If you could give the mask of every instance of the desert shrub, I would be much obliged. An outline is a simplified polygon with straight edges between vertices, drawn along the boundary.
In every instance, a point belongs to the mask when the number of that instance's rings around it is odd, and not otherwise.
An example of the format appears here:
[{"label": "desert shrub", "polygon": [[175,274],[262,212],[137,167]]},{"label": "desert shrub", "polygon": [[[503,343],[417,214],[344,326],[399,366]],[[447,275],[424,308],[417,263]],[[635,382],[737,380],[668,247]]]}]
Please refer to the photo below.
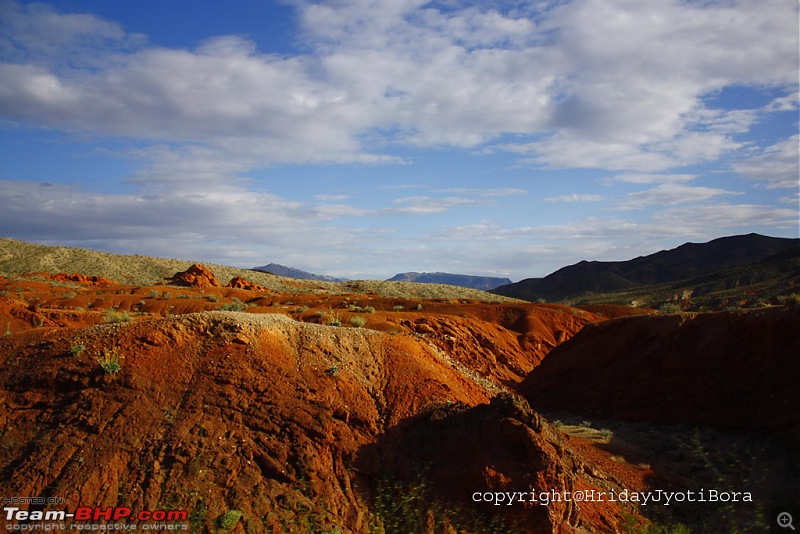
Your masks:
[{"label": "desert shrub", "polygon": [[660,306],[659,311],[662,314],[675,314],[681,312],[680,306],[678,304],[670,302],[666,302]]},{"label": "desert shrub", "polygon": [[160,296],[160,292],[157,290],[151,290],[149,293],[149,297],[152,298],[157,298]]},{"label": "desert shrub", "polygon": [[109,323],[119,323],[128,322],[132,320],[132,319],[129,313],[124,311],[120,311],[114,308],[111,308],[105,312],[104,317],[104,322]]},{"label": "desert shrub", "polygon": [[80,341],[76,341],[71,345],[70,352],[72,356],[77,356],[85,349],[85,345]]},{"label": "desert shrub", "polygon": [[404,309],[405,307],[402,305],[395,305],[394,307],[393,305],[393,310],[396,311],[400,311]]},{"label": "desert shrub", "polygon": [[352,326],[359,328],[364,326],[367,324],[367,320],[365,317],[361,316],[354,316],[349,319],[349,324]]},{"label": "desert shrub", "polygon": [[220,298],[219,296],[215,295],[208,295],[207,299],[208,299],[209,302],[215,302],[213,303],[219,302]]},{"label": "desert shrub", "polygon": [[785,295],[777,297],[778,303],[786,306],[793,309],[797,309],[800,308],[800,294],[794,293],[789,295]]},{"label": "desert shrub", "polygon": [[406,533],[411,534],[435,532],[468,532],[486,534],[511,534],[519,531],[511,525],[507,525],[498,515],[492,518],[478,516],[472,511],[468,511],[452,505],[445,505],[436,498],[427,480],[422,475],[407,483],[384,478],[378,482],[372,505],[373,518],[368,530],[373,533]]},{"label": "desert shrub", "polygon": [[223,304],[219,309],[223,311],[242,311],[247,308],[246,304],[237,298],[233,298],[231,303],[227,304]]},{"label": "desert shrub", "polygon": [[230,530],[238,523],[242,516],[241,512],[237,510],[230,510],[218,518],[218,523],[220,528],[224,530]]},{"label": "desert shrub", "polygon": [[330,318],[328,324],[331,326],[341,326],[341,320],[338,313],[332,310],[329,314]]},{"label": "desert shrub", "polygon": [[308,307],[306,306],[300,306],[292,310],[292,313],[302,313],[308,310]]},{"label": "desert shrub", "polygon": [[101,354],[96,359],[102,369],[109,374],[117,374],[121,369],[121,363],[123,358],[116,349],[104,348]]}]

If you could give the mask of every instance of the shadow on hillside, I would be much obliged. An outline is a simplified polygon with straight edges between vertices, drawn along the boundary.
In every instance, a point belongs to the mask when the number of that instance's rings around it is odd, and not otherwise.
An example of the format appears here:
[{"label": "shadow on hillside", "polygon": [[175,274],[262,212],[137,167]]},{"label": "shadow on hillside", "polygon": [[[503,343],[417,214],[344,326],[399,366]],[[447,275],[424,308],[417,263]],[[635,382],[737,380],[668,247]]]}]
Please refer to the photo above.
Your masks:
[{"label": "shadow on hillside", "polygon": [[[639,507],[643,516],[659,524],[684,524],[699,532],[760,532],[768,530],[770,507],[795,504],[800,491],[800,448],[797,443],[762,434],[731,433],[705,428],[674,425],[658,425],[646,422],[628,422],[579,419],[566,417],[557,424],[563,433],[591,441],[596,448],[607,453],[613,461],[623,462],[651,471],[645,478],[649,492],[663,491],[660,503]],[[682,495],[683,503],[674,499],[669,505],[665,505],[667,491]]]},{"label": "shadow on hillside", "polygon": [[358,452],[355,464],[359,475],[359,488],[387,532],[424,532],[447,525],[459,529],[467,528],[469,532],[551,532],[553,528],[545,506],[497,506],[475,502],[472,497],[475,492],[496,491],[527,491],[548,481],[551,487],[562,487],[564,474],[559,472],[555,448],[540,436],[541,422],[538,415],[521,398],[505,395],[496,398],[489,404],[468,408],[461,405],[441,405],[426,413],[407,419],[386,431],[376,443],[365,446]]}]

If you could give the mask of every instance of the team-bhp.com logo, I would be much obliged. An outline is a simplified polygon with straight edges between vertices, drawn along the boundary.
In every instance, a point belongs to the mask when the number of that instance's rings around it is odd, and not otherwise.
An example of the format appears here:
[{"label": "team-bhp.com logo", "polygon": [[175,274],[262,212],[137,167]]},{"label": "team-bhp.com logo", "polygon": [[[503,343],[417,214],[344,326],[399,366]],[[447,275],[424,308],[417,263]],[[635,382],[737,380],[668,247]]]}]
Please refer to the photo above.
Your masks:
[{"label": "team-bhp.com logo", "polygon": [[[11,506],[4,506],[3,515],[6,520],[27,523],[36,521],[57,523],[68,521],[73,522],[69,529],[75,529],[77,524],[91,522],[154,522],[165,522],[169,523],[187,521],[189,516],[188,511],[184,510],[142,510],[134,513],[130,507],[92,507],[80,506],[70,513],[63,510],[26,510]],[[178,528],[171,528],[168,530],[186,529],[188,525],[173,525]],[[147,530],[147,525],[143,525],[143,530]],[[77,530],[83,530],[78,525]]]}]

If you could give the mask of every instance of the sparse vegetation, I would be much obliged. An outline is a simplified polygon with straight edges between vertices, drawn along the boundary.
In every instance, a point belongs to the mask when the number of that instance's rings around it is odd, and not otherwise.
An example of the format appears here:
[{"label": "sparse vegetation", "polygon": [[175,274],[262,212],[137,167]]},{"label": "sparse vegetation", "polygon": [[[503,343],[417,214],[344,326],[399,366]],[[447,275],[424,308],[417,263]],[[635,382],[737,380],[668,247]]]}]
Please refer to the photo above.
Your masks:
[{"label": "sparse vegetation", "polygon": [[236,526],[242,516],[242,512],[235,510],[230,510],[218,518],[220,519],[218,521],[219,528],[225,530],[229,530]]},{"label": "sparse vegetation", "polygon": [[84,349],[85,351],[85,345],[79,340],[75,340],[77,341],[74,341],[70,348],[70,354],[73,356],[77,356],[83,352]]},{"label": "sparse vegetation", "polygon": [[414,480],[407,483],[392,481],[387,478],[380,479],[375,493],[373,509],[375,516],[369,526],[369,532],[376,534],[388,534],[401,533],[410,534],[440,532],[466,532],[486,534],[505,534],[519,531],[508,525],[497,516],[491,519],[476,515],[474,511],[467,511],[451,505],[446,506],[436,499],[426,479],[421,475]]},{"label": "sparse vegetation", "polygon": [[104,322],[109,323],[121,323],[128,322],[132,320],[132,318],[129,313],[124,311],[120,311],[115,308],[111,308],[106,311],[104,315]]},{"label": "sparse vegetation", "polygon": [[800,309],[800,294],[792,293],[793,294],[778,296],[777,299],[778,303],[786,306],[793,309]]},{"label": "sparse vegetation", "polygon": [[96,359],[102,369],[109,374],[116,374],[121,370],[124,357],[120,355],[117,349],[108,348],[104,348],[101,353]]},{"label": "sparse vegetation", "polygon": [[349,320],[349,324],[354,327],[358,328],[363,327],[367,324],[367,320],[365,316],[355,315],[357,316],[352,316]]},{"label": "sparse vegetation", "polygon": [[243,302],[239,299],[234,297],[231,303],[224,304],[220,306],[219,310],[224,311],[232,311],[239,312],[245,310],[247,307],[246,303]]},{"label": "sparse vegetation", "polygon": [[659,312],[666,315],[669,314],[676,314],[681,313],[681,308],[677,303],[669,302],[662,304],[659,308]]}]

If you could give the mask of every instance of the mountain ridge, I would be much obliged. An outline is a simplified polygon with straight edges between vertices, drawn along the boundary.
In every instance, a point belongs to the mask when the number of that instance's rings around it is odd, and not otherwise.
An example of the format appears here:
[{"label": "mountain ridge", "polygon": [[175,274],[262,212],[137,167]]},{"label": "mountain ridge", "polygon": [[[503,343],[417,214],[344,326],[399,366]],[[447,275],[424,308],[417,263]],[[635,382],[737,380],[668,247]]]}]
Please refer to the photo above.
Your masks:
[{"label": "mountain ridge", "polygon": [[533,301],[563,302],[578,299],[587,294],[608,293],[634,289],[650,285],[662,284],[697,278],[714,273],[755,263],[800,245],[800,239],[770,237],[753,233],[744,235],[722,237],[705,243],[686,243],[675,248],[623,261],[606,262],[585,260],[562,268],[542,278],[529,278],[516,283],[492,289],[492,293]]},{"label": "mountain ridge", "polygon": [[512,284],[511,280],[507,278],[492,277],[486,276],[477,276],[439,272],[407,272],[403,273],[399,273],[386,281],[402,281],[422,283],[435,283],[460,286],[487,291],[503,285]]},{"label": "mountain ridge", "polygon": [[303,270],[274,263],[270,263],[265,265],[251,268],[252,270],[272,274],[283,277],[307,280],[313,280],[331,282],[343,282],[349,280],[342,277],[336,277],[311,273]]}]

